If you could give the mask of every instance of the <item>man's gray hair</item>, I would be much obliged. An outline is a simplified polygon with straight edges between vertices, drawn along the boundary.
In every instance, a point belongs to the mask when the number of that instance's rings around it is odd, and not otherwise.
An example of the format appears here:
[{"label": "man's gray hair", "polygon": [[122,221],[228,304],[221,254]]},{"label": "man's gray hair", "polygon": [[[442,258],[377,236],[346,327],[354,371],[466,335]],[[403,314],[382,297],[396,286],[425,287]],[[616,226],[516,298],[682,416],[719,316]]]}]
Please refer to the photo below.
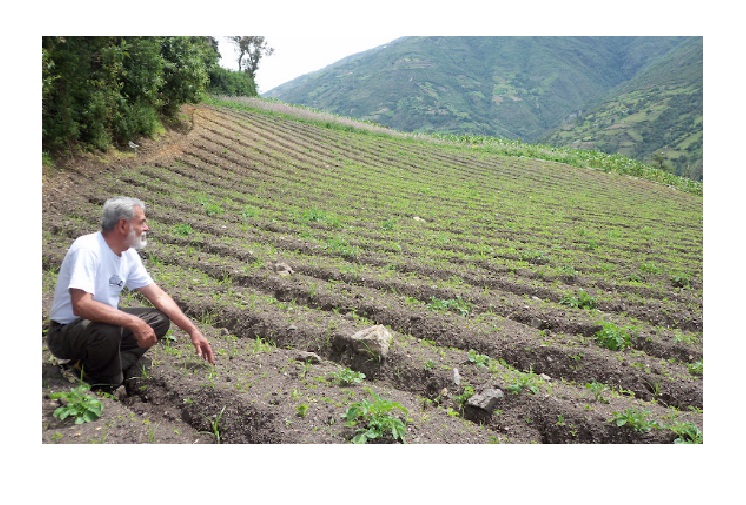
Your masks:
[{"label": "man's gray hair", "polygon": [[101,226],[103,231],[112,231],[120,219],[124,218],[129,221],[134,217],[135,213],[134,207],[137,206],[141,208],[143,212],[146,210],[145,204],[137,198],[120,196],[108,199],[103,206],[103,212]]}]

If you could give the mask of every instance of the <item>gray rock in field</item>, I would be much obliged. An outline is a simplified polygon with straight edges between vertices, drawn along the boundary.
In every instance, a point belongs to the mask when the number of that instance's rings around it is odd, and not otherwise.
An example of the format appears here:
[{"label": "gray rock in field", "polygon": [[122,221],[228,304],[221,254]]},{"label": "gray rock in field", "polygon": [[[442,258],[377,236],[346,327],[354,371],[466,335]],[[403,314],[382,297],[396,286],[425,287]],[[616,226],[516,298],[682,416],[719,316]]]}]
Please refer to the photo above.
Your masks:
[{"label": "gray rock in field", "polygon": [[321,362],[321,358],[315,353],[306,351],[298,351],[295,357],[295,361],[308,362],[314,364],[318,364]]},{"label": "gray rock in field", "polygon": [[356,332],[350,339],[350,342],[354,351],[359,354],[379,358],[384,358],[387,356],[389,347],[393,341],[393,336],[384,325],[376,325]]},{"label": "gray rock in field", "polygon": [[467,400],[466,405],[486,412],[491,413],[496,409],[499,403],[504,397],[504,393],[499,389],[488,389],[480,393],[472,396]]},{"label": "gray rock in field", "polygon": [[275,263],[269,266],[271,271],[280,276],[284,277],[292,275],[294,273],[291,267],[286,263]]},{"label": "gray rock in field", "polygon": [[453,381],[456,386],[459,386],[460,384],[460,376],[458,368],[453,368]]}]

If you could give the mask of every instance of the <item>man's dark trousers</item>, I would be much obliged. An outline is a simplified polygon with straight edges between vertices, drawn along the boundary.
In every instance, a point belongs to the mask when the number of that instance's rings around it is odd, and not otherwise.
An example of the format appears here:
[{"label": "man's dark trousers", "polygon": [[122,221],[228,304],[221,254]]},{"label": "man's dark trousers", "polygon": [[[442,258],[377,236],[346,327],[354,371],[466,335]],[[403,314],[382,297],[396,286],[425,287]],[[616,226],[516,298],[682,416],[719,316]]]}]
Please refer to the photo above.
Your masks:
[{"label": "man's dark trousers", "polygon": [[[129,329],[114,325],[102,323],[96,323],[79,318],[64,326],[51,320],[47,340],[49,349],[54,356],[61,359],[80,360],[85,380],[92,386],[118,386],[123,383],[125,372],[135,365],[147,349],[140,348],[133,334]],[[170,322],[167,316],[159,310],[150,308],[129,308],[121,310],[143,319],[154,331],[157,339],[161,339],[169,329]]]}]

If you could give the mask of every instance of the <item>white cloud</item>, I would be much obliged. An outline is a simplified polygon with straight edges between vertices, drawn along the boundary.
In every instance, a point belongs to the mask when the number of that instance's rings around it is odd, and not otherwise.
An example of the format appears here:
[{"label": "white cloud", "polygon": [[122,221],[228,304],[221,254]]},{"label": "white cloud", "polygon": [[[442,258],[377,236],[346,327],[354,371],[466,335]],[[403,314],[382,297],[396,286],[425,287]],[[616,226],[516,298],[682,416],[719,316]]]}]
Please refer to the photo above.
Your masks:
[{"label": "white cloud", "polygon": [[[262,56],[256,75],[256,80],[260,93],[266,92],[279,85],[311,72],[321,69],[346,57],[390,42],[399,36],[379,33],[371,35],[349,35],[327,36],[305,35],[278,35],[264,34],[268,46],[274,49],[272,56]],[[223,36],[219,36],[222,66],[236,70],[238,53],[234,51],[235,47]]]}]

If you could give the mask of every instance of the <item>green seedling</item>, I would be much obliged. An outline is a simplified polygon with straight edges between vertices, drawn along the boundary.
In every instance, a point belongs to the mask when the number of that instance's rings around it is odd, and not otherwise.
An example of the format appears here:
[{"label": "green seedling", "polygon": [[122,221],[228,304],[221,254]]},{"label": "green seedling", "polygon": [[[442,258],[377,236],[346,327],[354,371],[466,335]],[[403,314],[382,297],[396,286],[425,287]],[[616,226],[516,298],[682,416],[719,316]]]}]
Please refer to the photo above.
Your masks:
[{"label": "green seedling", "polygon": [[543,380],[530,369],[529,372],[525,372],[516,371],[512,372],[512,376],[509,380],[511,381],[507,386],[508,391],[514,394],[517,394],[527,388],[532,394],[538,394],[540,387],[543,383]]},{"label": "green seedling", "polygon": [[457,312],[463,316],[467,316],[471,310],[471,304],[463,300],[459,297],[455,299],[441,299],[432,295],[431,302],[427,304],[427,309],[438,312],[449,310]]},{"label": "green seedling", "polygon": [[594,297],[593,297],[583,290],[579,290],[576,295],[569,295],[563,298],[560,303],[567,306],[571,308],[590,309],[594,309],[596,306],[596,301]]},{"label": "green seedling", "polygon": [[469,350],[469,362],[475,364],[479,368],[485,368],[489,367],[491,361],[489,356],[480,354],[473,350]]},{"label": "green seedling", "polygon": [[306,416],[309,406],[306,404],[299,404],[297,408],[297,416],[302,418]]},{"label": "green seedling", "polygon": [[368,441],[382,438],[390,435],[394,441],[405,443],[406,427],[406,422],[392,414],[396,410],[402,412],[406,420],[407,409],[397,402],[380,398],[371,391],[369,391],[374,401],[363,400],[352,404],[347,410],[343,416],[348,426],[357,428],[356,435],[352,438],[352,442],[358,444],[364,444]]},{"label": "green seedling", "polygon": [[675,444],[703,444],[703,433],[697,426],[692,423],[684,423],[680,422],[665,427],[675,432],[677,437],[674,441]]},{"label": "green seedling", "polygon": [[695,335],[687,335],[678,330],[675,333],[673,338],[675,342],[680,343],[684,343],[693,345],[699,343],[699,338]]},{"label": "green seedling", "polygon": [[612,412],[613,416],[611,420],[616,421],[618,427],[627,426],[637,432],[648,432],[655,428],[659,428],[658,423],[653,420],[649,419],[650,410],[640,411],[632,409],[627,409],[622,412]]},{"label": "green seedling", "polygon": [[331,372],[327,375],[335,382],[342,385],[351,385],[360,383],[364,380],[366,376],[364,373],[355,371],[348,368],[343,368],[335,372]]},{"label": "green seedling", "polygon": [[589,390],[593,393],[595,398],[597,402],[602,403],[609,403],[609,401],[603,397],[604,391],[609,390],[608,385],[593,380],[591,383],[586,383],[585,388]]},{"label": "green seedling", "polygon": [[49,394],[51,399],[62,399],[63,405],[55,410],[53,414],[57,419],[64,420],[72,416],[75,420],[75,424],[81,424],[90,422],[95,420],[102,415],[103,405],[100,400],[87,394],[91,388],[86,384],[81,384],[67,392],[57,392]]},{"label": "green seedling", "polygon": [[222,416],[226,408],[225,405],[216,416],[215,419],[211,423],[211,427],[214,435],[215,435],[217,443],[219,444],[221,443],[220,422]]},{"label": "green seedling", "polygon": [[703,360],[699,360],[699,361],[692,363],[688,364],[687,366],[689,371],[691,375],[695,375],[702,376],[703,374]]},{"label": "green seedling", "polygon": [[472,397],[475,393],[474,387],[469,384],[465,384],[464,387],[463,393],[459,395],[455,395],[454,398],[458,403],[461,410],[463,410],[465,404],[468,399]]},{"label": "green seedling", "polygon": [[691,288],[691,280],[688,274],[676,274],[671,276],[670,280],[673,286],[679,288]]},{"label": "green seedling", "polygon": [[614,323],[603,323],[603,328],[596,333],[595,335],[597,343],[602,347],[612,350],[622,350],[631,347],[631,338],[629,332],[616,326]]},{"label": "green seedling", "polygon": [[172,227],[173,234],[181,236],[187,236],[194,232],[194,230],[191,225],[184,223],[180,223],[176,224]]}]

